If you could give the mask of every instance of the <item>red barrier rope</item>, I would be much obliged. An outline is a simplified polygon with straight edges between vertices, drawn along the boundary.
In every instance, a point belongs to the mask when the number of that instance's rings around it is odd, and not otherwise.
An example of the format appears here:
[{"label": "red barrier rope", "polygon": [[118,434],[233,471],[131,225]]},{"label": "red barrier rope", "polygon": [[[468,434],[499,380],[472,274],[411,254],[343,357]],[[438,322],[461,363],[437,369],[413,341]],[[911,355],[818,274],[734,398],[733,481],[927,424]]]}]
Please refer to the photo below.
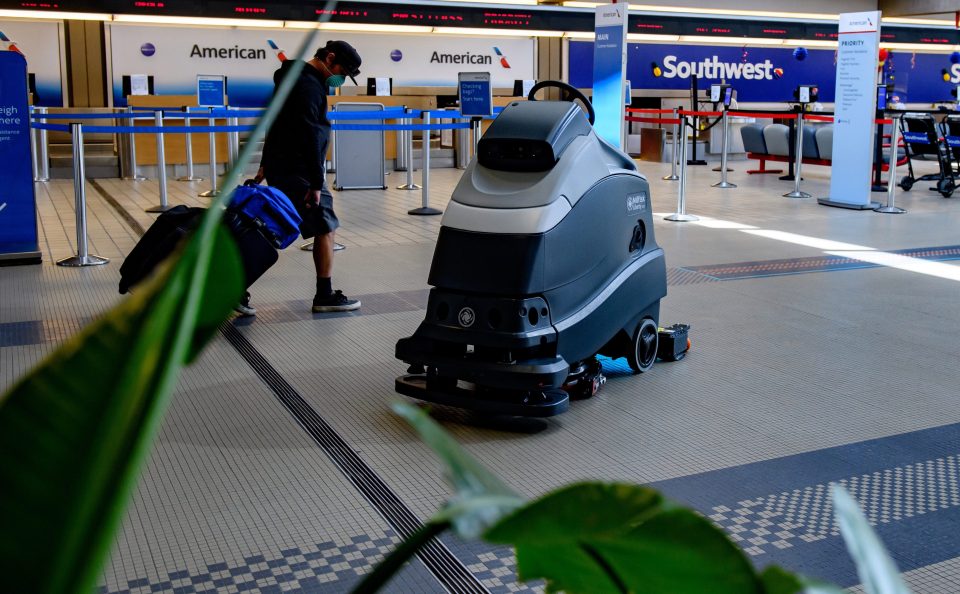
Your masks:
[{"label": "red barrier rope", "polygon": [[[791,113],[787,112],[783,113],[763,113],[744,111],[732,111],[732,110],[727,113],[732,117],[746,117],[761,118],[782,119],[789,120],[796,119],[796,113]],[[819,116],[823,118],[827,116]]]},{"label": "red barrier rope", "polygon": [[682,110],[678,112],[680,115],[689,116],[714,117],[718,117],[722,115],[722,112],[693,111],[686,111]]},{"label": "red barrier rope", "polygon": [[824,122],[834,122],[834,116],[809,115],[805,114],[804,117],[805,120]]},{"label": "red barrier rope", "polygon": [[627,116],[624,119],[629,122],[654,123],[652,124],[671,124],[669,125],[678,124],[682,123],[680,119],[675,119],[671,118],[667,119],[663,118],[648,118]]},{"label": "red barrier rope", "polygon": [[657,114],[672,113],[674,110],[657,109],[645,108],[626,108],[625,111],[629,113],[646,113]]},{"label": "red barrier rope", "polygon": [[876,119],[874,123],[878,124],[886,125],[894,123],[892,119]]}]

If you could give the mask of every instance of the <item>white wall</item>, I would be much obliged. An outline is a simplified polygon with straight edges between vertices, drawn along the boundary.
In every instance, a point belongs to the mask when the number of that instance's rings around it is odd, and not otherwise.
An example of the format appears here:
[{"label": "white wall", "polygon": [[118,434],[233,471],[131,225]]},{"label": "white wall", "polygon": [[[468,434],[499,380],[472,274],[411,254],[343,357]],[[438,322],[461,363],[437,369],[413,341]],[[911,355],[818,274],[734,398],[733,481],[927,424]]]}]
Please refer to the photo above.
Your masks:
[{"label": "white wall", "polygon": [[61,45],[61,30],[62,24],[58,21],[29,21],[25,20],[7,21],[0,20],[0,29],[27,58],[28,71],[35,74],[38,94],[35,98],[35,105],[58,106],[63,105],[63,84],[61,72],[61,59],[64,51]]},{"label": "white wall", "polygon": [[[115,100],[120,90],[122,75],[137,74],[153,75],[156,94],[194,94],[197,74],[227,75],[231,105],[253,105],[269,95],[273,88],[272,73],[280,66],[276,54],[267,43],[272,39],[291,58],[306,35],[303,31],[289,30],[175,27],[111,24],[110,28],[112,73]],[[455,86],[458,72],[490,71],[495,86],[512,87],[514,79],[534,79],[535,45],[533,38],[487,38],[468,36],[328,33],[318,36],[316,46],[322,45],[329,39],[344,39],[353,45],[362,56],[361,76],[357,82],[364,86],[367,77],[392,77],[395,86]],[[195,44],[202,53],[203,48],[227,48],[225,58],[196,56]],[[431,63],[435,51],[439,59],[442,53],[461,57],[461,63]],[[242,49],[246,59],[230,53],[230,48]],[[498,48],[509,67],[504,66],[494,48]],[[463,62],[464,55],[469,60],[484,62],[480,64]]]}]

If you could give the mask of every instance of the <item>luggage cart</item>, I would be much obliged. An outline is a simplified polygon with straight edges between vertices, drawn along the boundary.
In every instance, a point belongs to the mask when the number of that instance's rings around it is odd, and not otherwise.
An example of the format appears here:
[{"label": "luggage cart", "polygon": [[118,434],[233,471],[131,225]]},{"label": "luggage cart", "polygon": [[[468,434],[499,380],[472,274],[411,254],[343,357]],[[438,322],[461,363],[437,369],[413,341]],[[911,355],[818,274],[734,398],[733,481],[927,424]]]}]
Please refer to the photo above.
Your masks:
[{"label": "luggage cart", "polygon": [[955,180],[960,174],[960,114],[949,114],[941,123],[942,135],[945,143],[950,164],[952,175]]},{"label": "luggage cart", "polygon": [[[908,166],[908,175],[903,177],[900,183],[901,188],[905,191],[909,191],[916,181],[937,181],[935,189],[946,198],[951,197],[956,186],[956,182],[954,172],[946,143],[942,140],[939,127],[932,115],[923,113],[906,113],[901,117],[902,134]],[[916,177],[913,168],[913,158],[918,156],[931,156],[936,158],[940,169],[939,173]]]}]

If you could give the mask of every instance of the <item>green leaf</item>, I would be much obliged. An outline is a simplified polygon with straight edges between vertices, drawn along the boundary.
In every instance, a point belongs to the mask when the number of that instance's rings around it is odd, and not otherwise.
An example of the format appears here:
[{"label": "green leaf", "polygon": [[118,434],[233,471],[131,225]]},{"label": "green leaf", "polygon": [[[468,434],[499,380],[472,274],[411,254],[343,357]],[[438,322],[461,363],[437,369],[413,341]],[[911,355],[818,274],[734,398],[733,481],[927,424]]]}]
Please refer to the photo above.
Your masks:
[{"label": "green leaf", "polygon": [[910,590],[903,581],[895,564],[860,509],[857,503],[842,486],[834,484],[831,488],[832,499],[838,524],[848,550],[856,565],[859,577],[867,594],[909,594]]},{"label": "green leaf", "polygon": [[566,486],[547,494],[515,511],[490,529],[484,536],[489,541],[515,545],[568,543],[575,544],[586,538],[600,538],[624,534],[660,509],[663,501],[659,493],[648,487],[622,483],[585,482]]},{"label": "green leaf", "polygon": [[665,502],[656,491],[647,487],[614,483],[581,483],[562,488],[516,511],[489,530],[484,538],[495,542],[516,546],[519,573],[522,580],[545,579],[550,590],[574,593],[612,592],[637,592],[674,594],[703,592],[741,594],[761,591],[758,579],[746,557],[718,528],[697,513]]},{"label": "green leaf", "polygon": [[[0,399],[0,523],[4,528],[0,544],[0,573],[9,592],[54,593],[91,591],[110,546],[126,500],[138,474],[139,466],[156,430],[191,342],[204,338],[194,336],[194,320],[201,316],[209,321],[225,319],[243,286],[238,252],[224,230],[217,231],[218,265],[210,269],[200,258],[204,251],[197,242],[189,242],[178,257],[135,293],[63,345]],[[191,285],[192,277],[199,276],[202,282]]]},{"label": "green leaf", "polygon": [[462,538],[476,538],[491,525],[505,515],[522,504],[524,500],[473,458],[441,427],[419,408],[405,403],[397,402],[392,405],[393,410],[408,421],[424,441],[440,458],[445,465],[447,478],[455,489],[446,509],[439,514],[437,521],[449,521]]}]

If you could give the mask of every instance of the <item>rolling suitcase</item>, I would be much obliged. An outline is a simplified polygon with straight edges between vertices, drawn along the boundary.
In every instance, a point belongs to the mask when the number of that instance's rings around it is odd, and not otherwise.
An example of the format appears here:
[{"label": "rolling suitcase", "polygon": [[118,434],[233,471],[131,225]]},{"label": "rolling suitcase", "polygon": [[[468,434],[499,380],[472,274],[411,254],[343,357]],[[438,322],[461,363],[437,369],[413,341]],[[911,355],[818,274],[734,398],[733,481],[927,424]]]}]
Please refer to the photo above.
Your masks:
[{"label": "rolling suitcase", "polygon": [[[197,227],[206,209],[180,205],[162,213],[144,235],[127,257],[120,269],[121,278],[118,292],[125,293],[148,276],[165,258],[171,254],[186,235]],[[231,232],[238,245],[245,274],[245,286],[249,287],[278,260],[278,252],[273,242],[260,231],[262,226],[242,213],[229,210],[224,213],[223,223]]]}]

